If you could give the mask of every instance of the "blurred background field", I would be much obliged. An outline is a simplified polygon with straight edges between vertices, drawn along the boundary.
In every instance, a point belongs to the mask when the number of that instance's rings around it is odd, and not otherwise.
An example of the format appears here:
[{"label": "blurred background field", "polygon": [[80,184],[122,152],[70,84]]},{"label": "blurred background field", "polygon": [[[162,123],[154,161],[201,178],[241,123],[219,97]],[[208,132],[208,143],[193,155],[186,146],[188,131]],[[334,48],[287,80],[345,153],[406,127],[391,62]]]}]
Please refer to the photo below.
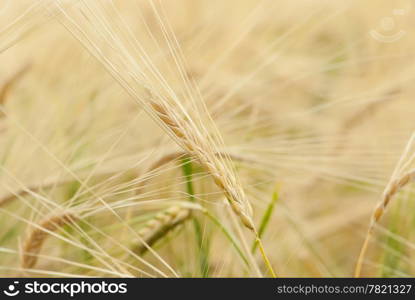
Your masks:
[{"label": "blurred background field", "polygon": [[[312,277],[351,277],[373,212],[415,128],[415,63],[414,1],[247,0],[95,1],[5,1],[0,14],[0,276],[50,276],[227,277],[268,276],[258,250],[252,250],[253,237],[238,222],[209,174],[194,157],[188,156],[150,115],[135,102],[128,90],[133,81],[122,81],[134,72],[146,80],[152,89],[171,90],[196,119],[214,121],[216,129],[205,123],[208,131],[221,136],[223,143],[219,150],[230,157],[253,209],[255,224],[263,228],[262,239],[267,255],[279,276]],[[408,185],[394,199],[376,229],[363,265],[363,276],[386,277],[414,276],[415,205],[412,186]],[[154,216],[174,206],[190,208],[191,214],[142,253],[136,253],[140,232]],[[24,264],[28,241],[36,228],[48,236],[42,243],[34,265]],[[61,227],[45,229],[42,222],[69,210],[74,218]],[[123,67],[129,53],[138,66]],[[120,44],[106,43],[112,35],[120,37]],[[207,111],[210,115],[197,116],[199,111]],[[88,39],[96,46],[87,49]]]}]

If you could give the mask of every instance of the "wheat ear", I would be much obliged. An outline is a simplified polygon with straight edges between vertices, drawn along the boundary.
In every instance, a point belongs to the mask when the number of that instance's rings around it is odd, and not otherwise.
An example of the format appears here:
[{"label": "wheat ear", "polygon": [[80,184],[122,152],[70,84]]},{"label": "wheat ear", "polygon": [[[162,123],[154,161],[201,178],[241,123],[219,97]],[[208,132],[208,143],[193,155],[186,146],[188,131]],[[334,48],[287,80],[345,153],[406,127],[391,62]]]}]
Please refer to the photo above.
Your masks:
[{"label": "wheat ear", "polygon": [[[145,110],[176,142],[187,153],[198,160],[203,167],[210,173],[217,186],[222,190],[234,212],[242,222],[249,229],[258,237],[252,217],[252,208],[246,198],[241,184],[233,172],[229,157],[217,157],[215,154],[221,138],[217,133],[216,139],[208,132],[200,120],[191,117],[184,105],[171,90],[169,86],[164,84],[164,91],[159,92],[154,86],[150,77],[145,73],[146,69],[140,70],[128,50],[120,46],[132,40],[124,40],[121,35],[111,34],[111,26],[106,23],[105,14],[100,16],[98,8],[93,15],[89,12],[94,8],[85,1],[83,3],[85,11],[78,7],[72,18],[68,13],[69,9],[64,8],[59,2],[56,6],[66,21],[64,25],[106,68],[114,77],[131,97],[137,101]],[[93,25],[95,19],[100,19],[97,25],[109,28],[109,35],[106,31],[98,32],[98,38],[104,37],[95,42],[88,33],[88,26]],[[116,49],[116,55],[110,58],[101,51],[108,46],[112,49]],[[148,68],[151,73],[159,73],[153,72],[155,67],[150,63],[142,67]],[[206,119],[214,128],[214,124],[206,110]],[[78,16],[80,23],[88,24],[85,29],[75,21]],[[93,26],[92,36],[97,33],[97,28]]]},{"label": "wheat ear", "polygon": [[159,213],[153,218],[150,221],[146,222],[142,229],[138,233],[138,234],[142,240],[139,241],[139,245],[135,246],[133,251],[139,255],[143,254],[153,245],[159,240],[166,235],[175,228],[190,218],[192,209],[188,207],[178,206],[173,206],[168,209]]},{"label": "wheat ear", "polygon": [[[261,240],[255,227],[252,217],[252,208],[243,191],[240,184],[230,170],[230,167],[225,164],[225,160],[230,158],[226,155],[224,160],[222,155],[212,151],[210,145],[206,143],[207,137],[203,138],[187,119],[181,118],[177,116],[175,110],[170,108],[167,103],[160,103],[150,100],[150,104],[152,108],[156,113],[158,118],[169,128],[169,132],[173,134],[179,144],[191,155],[198,159],[201,165],[206,168],[213,178],[214,182],[223,192],[232,209],[246,227],[251,230],[254,234],[264,262],[271,276],[275,278],[276,275],[266,254]],[[150,93],[150,99],[152,98]]]},{"label": "wheat ear", "polygon": [[54,215],[39,222],[32,230],[25,241],[24,241],[22,249],[21,266],[23,269],[27,269],[32,268],[36,265],[39,253],[44,243],[49,235],[65,225],[66,224],[71,224],[76,221],[76,217],[72,213],[68,212],[63,213]]},{"label": "wheat ear", "polygon": [[207,145],[204,138],[199,135],[188,122],[176,117],[174,110],[169,109],[169,105],[157,103],[152,100],[151,105],[158,117],[170,130],[179,141],[183,148],[190,154],[198,159],[202,166],[206,168],[213,178],[215,183],[224,193],[233,210],[238,216],[246,227],[254,231],[254,224],[251,216],[252,209],[235,177],[228,170],[227,165],[226,167],[220,158],[219,160],[214,152],[207,150],[211,148],[210,145]]},{"label": "wheat ear", "polygon": [[409,183],[415,180],[415,168],[397,179],[391,182],[385,190],[382,199],[374,211],[372,215],[370,225],[360,252],[356,266],[355,271],[355,277],[360,277],[364,259],[371,237],[372,237],[375,226],[379,221],[384,214],[393,197]]},{"label": "wheat ear", "polygon": [[[148,174],[171,162],[177,161],[180,158],[187,158],[191,159],[191,157],[187,152],[181,151],[176,151],[168,153],[161,157],[149,166],[143,174]],[[248,161],[244,157],[238,156],[234,154],[229,154],[225,152],[220,152],[215,154],[219,157],[222,156],[230,157],[232,160],[236,160],[242,162]],[[139,183],[136,188],[136,193],[137,195],[141,193],[143,188],[146,185],[147,181],[151,178],[148,178],[144,177]],[[0,199],[0,207],[1,205],[1,197]]]},{"label": "wheat ear", "polygon": [[[259,248],[262,257],[264,262],[268,269],[271,276],[273,277],[277,277],[266,254],[260,237],[253,223],[252,219],[246,220],[242,214],[238,213],[238,207],[236,207],[236,212],[234,206],[232,205],[233,201],[231,201],[227,196],[227,199],[231,205],[233,211],[237,213],[237,214],[241,219],[244,225],[253,231],[255,235],[255,241]],[[191,157],[185,152],[174,152],[164,156],[158,160],[154,164],[153,163],[147,171],[150,172],[158,168],[163,165],[175,160],[181,157]],[[225,153],[215,153],[215,156],[222,157],[220,156],[230,157],[237,160],[244,161],[244,158],[229,154]],[[143,180],[137,189],[137,193],[139,192],[147,180]],[[220,178],[215,180],[216,184],[223,189],[224,189],[222,184],[217,182]],[[169,124],[172,124],[172,121],[168,121]],[[227,195],[226,190],[224,195]]]}]

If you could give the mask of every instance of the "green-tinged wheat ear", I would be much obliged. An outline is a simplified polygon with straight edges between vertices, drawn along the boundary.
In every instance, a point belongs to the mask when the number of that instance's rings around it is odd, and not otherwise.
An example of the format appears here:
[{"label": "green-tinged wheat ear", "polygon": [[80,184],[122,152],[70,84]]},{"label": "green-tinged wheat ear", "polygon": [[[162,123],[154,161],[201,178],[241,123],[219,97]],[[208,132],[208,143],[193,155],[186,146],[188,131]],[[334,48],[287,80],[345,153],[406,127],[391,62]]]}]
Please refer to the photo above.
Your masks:
[{"label": "green-tinged wheat ear", "polygon": [[172,206],[166,210],[159,213],[153,218],[147,222],[143,226],[138,233],[141,239],[138,245],[134,246],[134,252],[140,255],[144,254],[148,249],[150,247],[165,236],[175,228],[183,223],[190,218],[192,209],[188,207],[176,206]]},{"label": "green-tinged wheat ear", "polygon": [[376,224],[380,221],[381,217],[385,214],[387,208],[394,196],[409,183],[415,180],[415,169],[413,169],[391,182],[386,189],[380,202],[377,206],[373,213],[371,218],[371,222],[359,255],[355,270],[355,277],[360,277],[364,259],[371,238]]},{"label": "green-tinged wheat ear", "polygon": [[53,215],[40,221],[31,231],[28,236],[24,241],[22,249],[21,264],[22,269],[28,269],[32,268],[36,265],[39,253],[44,243],[50,234],[58,230],[62,227],[67,224],[73,224],[77,219],[72,213],[68,212],[64,212],[62,213]]}]

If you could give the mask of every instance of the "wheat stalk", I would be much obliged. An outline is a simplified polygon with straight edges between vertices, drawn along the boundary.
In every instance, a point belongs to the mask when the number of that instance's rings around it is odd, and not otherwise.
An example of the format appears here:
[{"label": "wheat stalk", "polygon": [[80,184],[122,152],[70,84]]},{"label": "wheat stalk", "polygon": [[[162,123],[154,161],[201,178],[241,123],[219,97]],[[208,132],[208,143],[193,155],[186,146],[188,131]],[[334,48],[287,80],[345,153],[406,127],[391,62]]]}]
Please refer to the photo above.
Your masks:
[{"label": "wheat stalk", "polygon": [[[122,46],[131,41],[123,40],[122,36],[116,34],[110,34],[106,31],[98,32],[98,40],[93,39],[97,33],[96,28],[90,33],[89,30],[98,17],[105,21],[94,25],[102,27],[103,23],[111,33],[110,25],[106,24],[105,15],[99,12],[102,8],[97,4],[96,8],[91,2],[83,2],[82,7],[78,7],[78,12],[71,11],[69,7],[58,1],[55,6],[62,14],[63,25],[105,66],[107,70],[118,82],[133,99],[137,101],[154,120],[190,155],[198,159],[202,166],[208,170],[217,186],[221,188],[229,202],[234,212],[238,215],[245,226],[254,231],[254,226],[252,218],[252,209],[244,194],[241,186],[227,161],[230,161],[229,157],[216,157],[218,141],[211,137],[202,123],[193,118],[175,94],[170,92],[170,87],[165,89],[165,94],[157,89],[148,77],[141,74],[142,72],[130,52]],[[109,57],[99,50],[106,46],[111,41],[111,49],[115,48],[120,52],[113,56]],[[148,60],[142,67],[147,67],[149,72],[153,73],[155,67]],[[210,119],[208,111],[204,110],[208,121],[214,127],[214,122]],[[93,8],[98,9],[91,14]],[[81,24],[87,24],[84,28]],[[79,18],[77,23],[75,18]]]},{"label": "wheat stalk", "polygon": [[175,228],[190,218],[192,209],[190,207],[178,206],[177,205],[171,207],[166,210],[159,213],[153,218],[150,221],[146,222],[142,229],[137,233],[142,240],[139,241],[139,245],[135,246],[133,251],[139,255],[143,254],[153,245],[159,240],[170,232]]},{"label": "wheat stalk", "polygon": [[[41,183],[30,184],[14,191],[0,195],[0,207],[7,205],[17,199],[29,195],[38,193],[40,191],[64,185],[76,181],[73,177],[67,178],[60,178],[58,179],[54,176],[44,179],[43,179]],[[107,171],[103,172],[99,172],[94,175],[94,177],[108,176],[112,176],[118,173],[115,171]],[[83,178],[83,176],[80,177]]]},{"label": "wheat stalk", "polygon": [[[171,91],[171,87],[166,84],[162,76],[158,76],[158,71],[147,57],[147,53],[142,50],[142,58],[143,62],[141,67],[124,45],[131,43],[131,39],[124,40],[122,35],[117,34],[108,23],[105,15],[99,5],[95,6],[89,2],[84,1],[82,10],[79,6],[75,12],[63,7],[61,2],[57,2],[56,8],[62,12],[64,26],[105,66],[108,71],[134,100],[140,104],[149,115],[155,120],[186,153],[197,159],[202,166],[209,172],[217,186],[222,190],[234,212],[245,226],[253,232],[258,237],[252,217],[252,208],[244,193],[242,186],[234,173],[228,156],[215,156],[221,139],[217,129],[215,131],[215,138],[210,135],[203,123],[198,118],[198,114],[186,108],[178,95]],[[165,35],[166,41],[169,45],[175,40],[171,32],[167,32],[165,26],[161,25]],[[207,110],[203,110],[207,121],[215,128],[215,124],[211,119]],[[108,51],[103,51],[107,46],[111,46],[107,49],[116,49],[116,55],[108,55]],[[176,51],[171,50],[176,62],[181,63]],[[190,83],[179,66],[179,71],[185,82]],[[149,77],[153,76],[158,81],[156,86]],[[164,91],[157,88],[161,82]],[[103,29],[97,32],[97,26]],[[267,267],[271,267],[266,261]],[[138,50],[140,45],[136,45]]]},{"label": "wheat stalk", "polygon": [[62,227],[67,224],[71,224],[76,221],[76,217],[70,212],[63,212],[44,219],[37,224],[35,228],[33,228],[23,244],[22,250],[21,265],[22,269],[27,269],[32,268],[36,265],[38,257],[37,256],[41,249],[48,236]]},{"label": "wheat stalk", "polygon": [[[181,158],[187,158],[191,159],[191,156],[187,152],[181,151],[176,151],[165,154],[149,166],[143,174],[149,174],[153,172],[161,167],[166,165],[169,163],[176,161]],[[215,153],[218,157],[222,156],[229,157],[233,160],[238,160],[236,161],[244,162],[249,161],[245,158],[237,155],[224,152]],[[136,190],[136,194],[140,194],[143,188],[151,177],[143,177],[138,184]],[[1,204],[1,198],[0,200],[0,206]]]},{"label": "wheat stalk", "polygon": [[226,165],[223,156],[229,160],[229,156],[222,154],[212,150],[212,146],[206,143],[206,138],[203,138],[198,131],[194,129],[191,123],[186,119],[178,117],[175,110],[170,108],[168,102],[158,103],[150,99],[151,108],[156,112],[158,119],[162,121],[164,125],[168,127],[170,132],[182,147],[189,155],[197,158],[200,164],[205,167],[213,179],[215,183],[223,192],[234,213],[239,217],[244,226],[251,230],[254,234],[263,259],[272,277],[277,277],[266,254],[261,240],[255,227],[252,217],[252,208],[250,204],[247,200],[241,185],[237,180],[230,167]]},{"label": "wheat stalk", "polygon": [[355,277],[360,277],[364,259],[366,254],[370,239],[372,237],[375,226],[381,218],[385,213],[387,208],[394,196],[400,192],[406,185],[415,180],[415,169],[409,171],[402,176],[397,179],[392,181],[385,190],[382,199],[374,211],[372,215],[370,225],[360,252],[359,255],[355,270]]}]

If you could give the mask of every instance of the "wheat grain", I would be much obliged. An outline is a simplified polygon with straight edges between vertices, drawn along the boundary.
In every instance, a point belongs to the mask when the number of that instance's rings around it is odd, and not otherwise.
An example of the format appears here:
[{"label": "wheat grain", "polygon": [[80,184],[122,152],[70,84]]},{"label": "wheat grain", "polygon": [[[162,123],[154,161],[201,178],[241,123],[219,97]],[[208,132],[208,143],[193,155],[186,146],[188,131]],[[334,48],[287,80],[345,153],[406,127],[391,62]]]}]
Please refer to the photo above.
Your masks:
[{"label": "wheat grain", "polygon": [[173,206],[168,209],[159,213],[153,218],[145,224],[138,234],[142,239],[137,246],[134,247],[134,252],[140,255],[144,254],[147,250],[159,240],[179,225],[184,223],[191,215],[191,208],[182,206]]},{"label": "wheat grain", "polygon": [[360,277],[364,259],[366,254],[370,239],[372,237],[375,225],[379,222],[381,218],[385,213],[387,208],[394,196],[398,194],[406,185],[415,180],[415,169],[409,171],[397,179],[393,180],[388,186],[385,190],[382,199],[374,211],[371,218],[371,222],[359,255],[355,270],[355,277]]},{"label": "wheat grain", "polygon": [[72,213],[68,212],[64,212],[59,214],[56,214],[41,221],[38,224],[30,233],[27,238],[24,242],[22,249],[21,266],[23,269],[27,269],[32,268],[36,265],[38,257],[37,256],[47,238],[51,233],[56,231],[63,226],[67,224],[71,224],[76,221],[76,217]]},{"label": "wheat grain", "polygon": [[[255,232],[252,217],[252,209],[244,194],[242,187],[228,162],[230,161],[229,157],[216,157],[220,136],[218,130],[215,131],[217,141],[210,136],[202,122],[196,122],[198,113],[195,113],[195,117],[191,116],[178,96],[170,91],[171,87],[165,86],[163,91],[155,87],[147,75],[158,73],[150,61],[144,59],[145,63],[140,67],[134,59],[132,54],[125,46],[134,41],[130,39],[124,40],[122,35],[113,33],[114,29],[109,23],[104,11],[99,3],[83,2],[76,12],[60,2],[56,2],[56,7],[62,14],[62,21],[66,29],[70,31],[106,68],[109,73],[113,76],[131,97],[140,104],[151,117],[182,147],[185,152],[199,160],[200,164],[211,174],[215,183],[223,191],[233,210],[240,218],[244,225],[251,230]],[[164,32],[167,43],[171,45],[172,39],[171,33],[166,32],[164,25],[160,24]],[[102,50],[110,43],[110,49],[116,49],[116,55],[106,52],[105,57]],[[214,129],[215,125],[211,119],[207,110],[203,110],[206,119]],[[142,68],[148,68],[148,74],[143,73]],[[155,77],[164,84],[163,78]],[[144,50],[143,58],[148,57]],[[126,33],[130,32],[128,28],[124,28]],[[173,51],[172,55],[176,56],[177,52]],[[188,83],[189,79],[183,78]]]},{"label": "wheat grain", "polygon": [[[175,151],[166,154],[161,157],[149,166],[143,174],[149,174],[171,162],[176,161],[181,158],[191,158],[188,153],[181,151]],[[233,160],[242,162],[246,162],[248,160],[242,156],[238,156],[234,154],[224,153],[226,152],[215,153],[218,156],[229,156]],[[144,187],[148,181],[151,177],[143,176],[142,180],[140,180],[137,186],[136,191],[137,195],[141,193]],[[1,206],[1,199],[0,204]]]},{"label": "wheat grain", "polygon": [[175,115],[174,110],[171,110],[167,104],[160,104],[153,101],[151,106],[157,114],[160,120],[169,128],[176,138],[180,140],[183,147],[189,154],[196,157],[204,168],[205,167],[212,176],[215,183],[224,193],[233,210],[239,217],[244,225],[249,229],[254,230],[254,226],[251,216],[252,210],[244,195],[241,185],[236,182],[236,178],[227,169],[223,162],[216,157],[215,152],[212,153],[211,148],[198,133],[194,131],[184,119],[178,119]]}]

